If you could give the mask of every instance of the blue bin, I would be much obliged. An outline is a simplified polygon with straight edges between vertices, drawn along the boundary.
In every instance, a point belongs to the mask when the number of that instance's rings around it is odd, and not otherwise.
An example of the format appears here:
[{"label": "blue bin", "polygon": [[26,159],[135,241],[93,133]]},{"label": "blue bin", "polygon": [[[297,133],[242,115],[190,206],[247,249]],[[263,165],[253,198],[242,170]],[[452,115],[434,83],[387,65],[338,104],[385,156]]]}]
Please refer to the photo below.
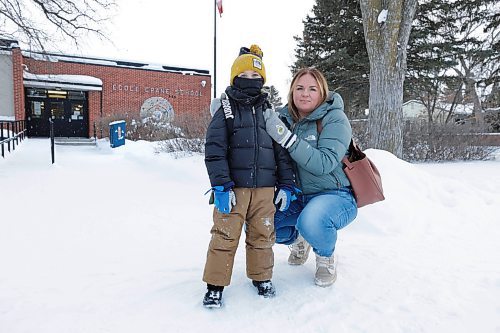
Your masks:
[{"label": "blue bin", "polygon": [[126,128],[126,123],[123,119],[119,121],[114,121],[109,124],[110,130],[110,144],[112,148],[118,147],[123,145],[125,144]]}]

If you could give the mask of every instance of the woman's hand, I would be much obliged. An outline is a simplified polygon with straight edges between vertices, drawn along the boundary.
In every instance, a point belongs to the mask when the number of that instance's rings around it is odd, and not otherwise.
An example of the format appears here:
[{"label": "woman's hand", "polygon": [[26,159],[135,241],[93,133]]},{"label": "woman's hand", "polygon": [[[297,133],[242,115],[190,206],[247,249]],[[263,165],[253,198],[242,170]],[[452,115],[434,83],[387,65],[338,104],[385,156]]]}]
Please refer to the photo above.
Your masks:
[{"label": "woman's hand", "polygon": [[279,118],[278,113],[271,109],[266,109],[263,114],[266,124],[266,130],[273,140],[279,144],[286,149],[290,148],[297,138],[295,134],[293,134]]}]

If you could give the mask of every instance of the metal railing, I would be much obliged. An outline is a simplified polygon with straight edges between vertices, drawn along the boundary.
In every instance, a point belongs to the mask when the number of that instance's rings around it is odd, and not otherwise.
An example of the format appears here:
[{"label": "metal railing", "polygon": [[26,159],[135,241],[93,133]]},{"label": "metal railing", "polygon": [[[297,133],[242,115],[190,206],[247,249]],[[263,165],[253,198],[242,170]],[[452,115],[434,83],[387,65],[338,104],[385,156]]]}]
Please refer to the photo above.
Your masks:
[{"label": "metal railing", "polygon": [[56,163],[55,162],[55,140],[54,127],[54,123],[52,119],[50,117],[49,119],[50,136],[51,150],[51,156],[52,164]]},{"label": "metal railing", "polygon": [[26,135],[26,120],[18,120],[16,121],[0,121],[0,146],[1,154],[4,159],[5,156],[6,148],[9,153],[15,149],[16,145],[19,145],[19,142],[25,139]]}]

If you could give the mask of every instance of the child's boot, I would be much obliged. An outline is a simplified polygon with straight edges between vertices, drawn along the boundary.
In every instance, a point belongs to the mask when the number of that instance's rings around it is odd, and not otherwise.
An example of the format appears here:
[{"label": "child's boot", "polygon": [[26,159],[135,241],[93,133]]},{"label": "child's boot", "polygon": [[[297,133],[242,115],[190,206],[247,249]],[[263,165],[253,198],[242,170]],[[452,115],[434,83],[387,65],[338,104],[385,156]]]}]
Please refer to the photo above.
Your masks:
[{"label": "child's boot", "polygon": [[222,286],[217,286],[209,284],[207,284],[207,291],[204,297],[203,302],[203,306],[207,308],[220,308],[222,305],[222,294],[224,287]]},{"label": "child's boot", "polygon": [[257,289],[258,291],[258,295],[268,298],[274,297],[276,295],[276,291],[271,281],[272,280],[258,281],[253,280],[252,283]]}]

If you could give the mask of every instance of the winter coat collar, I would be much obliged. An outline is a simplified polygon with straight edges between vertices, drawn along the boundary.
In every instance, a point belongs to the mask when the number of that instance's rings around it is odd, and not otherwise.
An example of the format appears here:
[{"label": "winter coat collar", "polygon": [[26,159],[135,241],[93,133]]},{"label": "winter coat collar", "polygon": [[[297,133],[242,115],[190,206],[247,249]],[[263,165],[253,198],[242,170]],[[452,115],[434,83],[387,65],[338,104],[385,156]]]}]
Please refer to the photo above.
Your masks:
[{"label": "winter coat collar", "polygon": [[257,96],[250,96],[246,94],[240,90],[231,86],[229,86],[226,90],[226,94],[232,99],[236,101],[238,103],[245,105],[251,105],[255,106],[262,105],[266,99],[268,94],[264,93],[263,93]]}]

